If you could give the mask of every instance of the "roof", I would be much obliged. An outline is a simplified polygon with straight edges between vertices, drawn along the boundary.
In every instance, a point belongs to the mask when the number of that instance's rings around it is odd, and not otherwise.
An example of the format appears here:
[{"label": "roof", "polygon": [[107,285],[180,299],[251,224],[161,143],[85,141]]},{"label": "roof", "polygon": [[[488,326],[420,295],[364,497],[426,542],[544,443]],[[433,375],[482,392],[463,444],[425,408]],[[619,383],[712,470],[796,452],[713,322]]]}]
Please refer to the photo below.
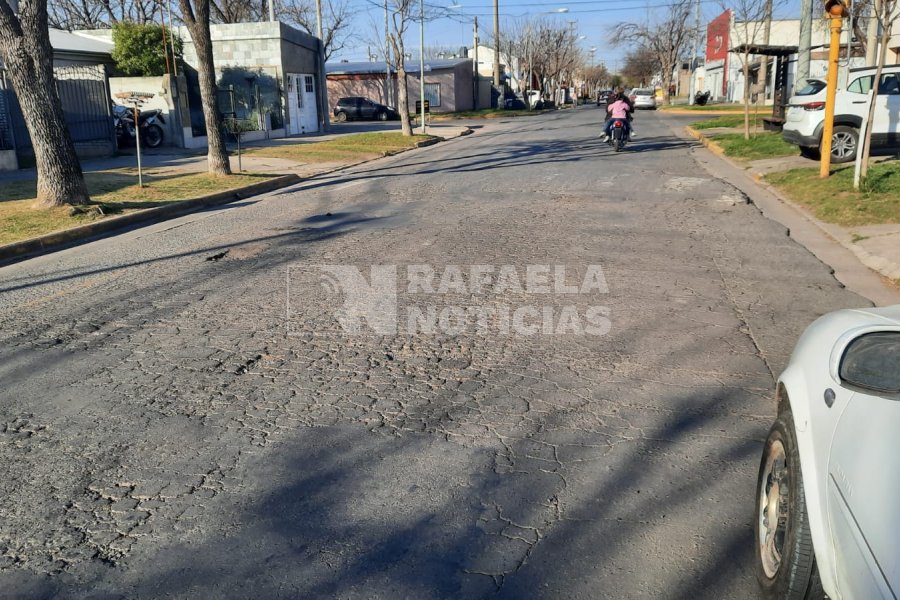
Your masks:
[{"label": "roof", "polygon": [[63,30],[50,28],[49,33],[50,43],[55,53],[100,54],[108,56],[112,53],[113,43],[84,35],[80,35]]},{"label": "roof", "polygon": [[798,52],[798,46],[782,46],[759,44],[743,44],[730,49],[729,52],[736,53],[742,53],[747,52],[750,54],[768,56],[788,56]]},{"label": "roof", "polygon": [[[377,61],[375,62],[364,62],[330,63],[326,64],[326,74],[331,75],[376,74],[386,73],[387,65],[385,61]],[[457,58],[455,59],[431,59],[425,61],[425,72],[453,68],[461,64],[471,64],[471,58]],[[413,59],[405,64],[407,73],[418,73],[420,64],[418,60]],[[397,69],[391,68],[391,72],[395,73]]]}]

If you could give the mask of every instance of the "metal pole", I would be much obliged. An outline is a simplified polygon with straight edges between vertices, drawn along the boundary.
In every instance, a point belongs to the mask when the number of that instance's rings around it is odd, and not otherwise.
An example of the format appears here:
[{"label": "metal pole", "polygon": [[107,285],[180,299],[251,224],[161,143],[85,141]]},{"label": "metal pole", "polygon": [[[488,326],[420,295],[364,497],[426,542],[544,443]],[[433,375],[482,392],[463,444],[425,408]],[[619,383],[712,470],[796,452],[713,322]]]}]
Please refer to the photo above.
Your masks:
[{"label": "metal pole", "polygon": [[500,87],[500,43],[499,20],[499,0],[494,0],[494,51],[493,74],[493,82],[495,87]]},{"label": "metal pole", "polygon": [[134,120],[136,148],[137,163],[139,179],[139,188],[143,188],[140,144],[139,107],[139,103],[135,101],[134,108]]},{"label": "metal pole", "polygon": [[269,20],[273,22],[276,20],[275,15],[275,9],[274,4],[275,0],[268,0],[269,18]]},{"label": "metal pole", "polygon": [[[160,5],[162,25],[161,29],[162,37],[162,42],[166,66],[166,74],[170,74],[171,72],[168,49],[166,31],[166,27],[165,12],[164,8]],[[174,59],[174,53],[173,55],[173,61]]]},{"label": "metal pole", "polygon": [[700,52],[700,43],[701,39],[700,28],[700,0],[697,0],[696,4],[695,15],[694,47],[691,65],[691,77],[689,83],[688,101],[689,105],[695,104],[694,97],[698,91],[696,88],[696,73],[698,65],[698,59]]},{"label": "metal pole", "polygon": [[473,106],[473,110],[479,110],[479,80],[478,57],[479,36],[478,35],[478,21],[475,15],[473,25],[473,46],[474,50],[473,73],[474,84],[473,87],[473,95],[474,101]]},{"label": "metal pole", "polygon": [[424,30],[425,22],[424,18],[425,12],[425,7],[424,0],[420,0],[420,92],[422,135],[426,134],[425,109],[425,94],[424,87],[425,83],[424,54]]},{"label": "metal pole", "polygon": [[316,0],[316,13],[317,33],[317,37],[324,42],[323,38],[322,19],[321,0]]},{"label": "metal pole", "polygon": [[[173,69],[172,73],[176,78],[178,74],[177,67],[177,60],[176,56],[174,38],[174,34],[169,36],[170,38],[171,50],[173,62]],[[172,26],[171,0],[167,3],[168,13],[168,19],[170,27]]]},{"label": "metal pole", "polygon": [[840,39],[842,24],[842,17],[838,15],[832,15],[830,19],[830,27],[831,33],[829,49],[829,62],[827,78],[826,99],[824,122],[821,146],[820,178],[828,178],[830,171],[833,128],[838,71],[838,65],[840,49]]},{"label": "metal pole", "polygon": [[388,1],[384,0],[384,24],[385,46],[386,80],[385,78],[385,91],[386,105],[391,107],[392,86],[390,56],[389,27]]},{"label": "metal pole", "polygon": [[812,0],[801,0],[800,7],[800,34],[796,75],[793,88],[795,93],[804,87],[810,74],[810,55],[813,13]]}]

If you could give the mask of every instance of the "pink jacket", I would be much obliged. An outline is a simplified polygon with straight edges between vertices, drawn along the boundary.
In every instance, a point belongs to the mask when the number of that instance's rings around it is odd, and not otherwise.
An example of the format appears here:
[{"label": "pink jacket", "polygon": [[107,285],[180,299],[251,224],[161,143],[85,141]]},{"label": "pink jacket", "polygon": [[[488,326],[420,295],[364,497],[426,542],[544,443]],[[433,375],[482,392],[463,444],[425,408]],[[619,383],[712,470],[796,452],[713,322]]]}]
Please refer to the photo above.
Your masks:
[{"label": "pink jacket", "polygon": [[622,100],[618,100],[609,105],[609,111],[612,118],[622,119],[627,117],[627,114],[630,107],[628,103]]}]

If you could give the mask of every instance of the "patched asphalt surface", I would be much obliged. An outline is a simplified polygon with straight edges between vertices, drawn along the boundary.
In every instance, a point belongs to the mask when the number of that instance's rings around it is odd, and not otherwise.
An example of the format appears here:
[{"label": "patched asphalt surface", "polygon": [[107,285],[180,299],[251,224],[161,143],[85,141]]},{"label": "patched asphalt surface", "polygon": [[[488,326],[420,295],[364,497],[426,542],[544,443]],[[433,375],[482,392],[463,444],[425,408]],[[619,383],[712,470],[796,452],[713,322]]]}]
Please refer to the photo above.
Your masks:
[{"label": "patched asphalt surface", "polygon": [[[599,111],[589,108],[486,124],[471,136],[393,157],[251,200],[170,221],[0,269],[0,597],[133,598],[754,598],[751,515],[758,457],[773,414],[773,375],[783,368],[796,337],[814,318],[831,310],[868,303],[841,288],[825,267],[729,185],[696,165],[693,145],[673,135],[665,116],[640,112],[637,141],[618,155],[597,140]],[[540,306],[608,309],[609,331],[602,335],[540,328],[530,336],[496,331],[345,333],[335,319],[341,298],[315,278],[316,265],[397,265],[400,274],[410,265],[512,266],[524,276],[526,265],[564,265],[576,282],[591,265],[601,265],[609,292],[535,295],[522,291],[398,295],[401,306]]]}]

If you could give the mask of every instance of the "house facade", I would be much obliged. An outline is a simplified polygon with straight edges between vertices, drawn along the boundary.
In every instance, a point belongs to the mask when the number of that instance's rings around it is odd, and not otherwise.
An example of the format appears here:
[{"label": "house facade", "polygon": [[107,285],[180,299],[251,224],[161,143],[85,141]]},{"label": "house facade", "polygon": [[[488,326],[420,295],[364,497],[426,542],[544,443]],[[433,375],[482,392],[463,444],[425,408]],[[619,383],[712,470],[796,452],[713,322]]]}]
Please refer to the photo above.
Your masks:
[{"label": "house facade", "polygon": [[[468,59],[437,59],[425,61],[424,77],[425,97],[433,113],[455,112],[472,110],[475,105],[475,93],[472,61]],[[396,108],[396,99],[398,95],[398,83],[396,70],[391,69],[391,81],[386,84],[388,70],[386,64],[381,62],[332,63],[326,66],[329,97],[333,105],[342,97],[361,96]],[[407,72],[408,100],[407,110],[413,112],[420,97],[421,82],[419,62],[413,61],[406,65]]]},{"label": "house facade", "polygon": [[[113,62],[111,56],[113,43],[57,29],[50,29],[49,35],[53,53],[53,67],[65,119],[77,153],[82,157],[111,155],[116,148],[111,116],[108,74]],[[33,147],[18,100],[0,61],[0,170],[15,170],[22,164],[29,164],[33,159]]]},{"label": "house facade", "polygon": [[[797,47],[800,34],[800,19],[772,20],[767,41],[762,21],[736,21],[732,10],[726,10],[707,25],[707,38],[705,58],[705,68],[697,89],[710,91],[713,100],[740,102],[744,95],[743,54],[734,50],[744,45],[769,46],[783,48]],[[810,77],[823,78],[827,72],[827,60],[830,37],[827,19],[813,20],[810,61]],[[842,54],[840,84],[845,82],[849,68],[863,66],[864,60],[858,47],[848,49],[849,31],[845,26],[841,36]],[[751,86],[757,81],[762,61],[767,59],[769,66],[767,72],[768,84],[766,88],[767,98],[771,99],[774,88],[775,68],[773,58],[750,54],[748,60]],[[796,75],[797,54],[793,53],[787,59],[787,89],[793,89]]]}]

